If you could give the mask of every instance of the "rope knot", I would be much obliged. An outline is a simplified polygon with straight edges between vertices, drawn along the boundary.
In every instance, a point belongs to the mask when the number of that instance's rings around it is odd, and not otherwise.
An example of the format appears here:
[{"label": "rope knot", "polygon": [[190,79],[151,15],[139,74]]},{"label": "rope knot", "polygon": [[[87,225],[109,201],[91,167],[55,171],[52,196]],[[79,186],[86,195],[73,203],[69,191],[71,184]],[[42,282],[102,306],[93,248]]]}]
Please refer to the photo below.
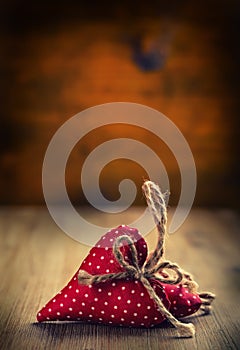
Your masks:
[{"label": "rope knot", "polygon": [[141,280],[143,276],[143,273],[142,272],[137,270],[134,268],[130,270],[128,270],[128,271],[131,276],[132,279],[137,280]]}]

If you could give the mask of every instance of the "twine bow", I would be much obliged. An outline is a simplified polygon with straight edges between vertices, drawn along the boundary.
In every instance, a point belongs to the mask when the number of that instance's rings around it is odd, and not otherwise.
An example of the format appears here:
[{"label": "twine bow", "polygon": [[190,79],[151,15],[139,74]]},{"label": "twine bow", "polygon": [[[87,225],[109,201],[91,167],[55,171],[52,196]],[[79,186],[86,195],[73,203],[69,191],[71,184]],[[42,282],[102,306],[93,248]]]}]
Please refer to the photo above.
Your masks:
[{"label": "twine bow", "polygon": [[[166,230],[167,218],[166,199],[167,193],[162,194],[160,188],[154,183],[150,181],[145,181],[142,187],[148,206],[153,216],[159,233],[156,247],[142,267],[139,266],[137,252],[133,239],[127,235],[123,235],[117,238],[113,247],[113,252],[116,259],[125,271],[117,273],[111,273],[99,275],[92,275],[83,270],[79,270],[78,279],[80,284],[86,285],[102,283],[113,279],[117,280],[124,279],[138,280],[143,284],[149,295],[155,302],[159,310],[177,329],[181,337],[192,337],[195,333],[195,329],[194,325],[190,323],[186,324],[181,322],[174,317],[164,305],[156,293],[151,285],[150,280],[154,279],[167,284],[177,284],[181,282],[183,286],[187,287],[192,292],[196,292],[198,286],[190,274],[184,271],[175,263],[168,261],[161,261],[164,253],[164,246]],[[215,296],[206,292],[198,295],[203,297],[203,304],[205,308],[205,312],[209,312],[211,303]],[[131,256],[131,264],[126,261],[121,251],[121,247],[123,243],[127,244],[129,248]],[[166,268],[175,274],[172,276],[166,273]]]}]

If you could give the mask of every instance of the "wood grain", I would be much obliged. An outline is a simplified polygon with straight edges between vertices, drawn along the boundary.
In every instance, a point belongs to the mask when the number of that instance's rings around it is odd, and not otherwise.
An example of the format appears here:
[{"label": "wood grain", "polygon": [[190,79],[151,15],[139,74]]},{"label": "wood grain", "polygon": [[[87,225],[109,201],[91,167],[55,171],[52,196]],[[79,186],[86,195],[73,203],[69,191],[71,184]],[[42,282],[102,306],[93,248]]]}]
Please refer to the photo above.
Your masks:
[{"label": "wood grain", "polygon": [[[176,339],[174,329],[167,324],[148,330],[123,328],[77,323],[70,323],[40,324],[36,323],[36,314],[39,308],[47,302],[54,294],[60,290],[78,268],[89,247],[76,242],[60,231],[50,217],[44,208],[2,208],[0,212],[0,232],[1,236],[0,259],[1,282],[0,289],[0,349],[41,349],[128,350],[132,349],[145,350],[153,350],[198,349],[202,350],[213,349],[238,349],[240,345],[239,338],[239,326],[240,310],[238,298],[239,294],[239,275],[240,271],[239,250],[239,233],[240,219],[233,211],[219,211],[193,210],[189,218],[177,233],[168,237],[167,244],[167,258],[177,262],[185,269],[193,273],[200,286],[200,290],[209,290],[217,294],[212,315],[204,316],[200,314],[188,317],[188,321],[193,322],[196,328],[196,337],[192,339]],[[110,223],[108,215],[100,215],[94,219],[103,225]],[[151,249],[155,243],[156,238],[154,230],[146,238]],[[126,221],[130,222],[137,212],[137,208],[125,217]]]}]

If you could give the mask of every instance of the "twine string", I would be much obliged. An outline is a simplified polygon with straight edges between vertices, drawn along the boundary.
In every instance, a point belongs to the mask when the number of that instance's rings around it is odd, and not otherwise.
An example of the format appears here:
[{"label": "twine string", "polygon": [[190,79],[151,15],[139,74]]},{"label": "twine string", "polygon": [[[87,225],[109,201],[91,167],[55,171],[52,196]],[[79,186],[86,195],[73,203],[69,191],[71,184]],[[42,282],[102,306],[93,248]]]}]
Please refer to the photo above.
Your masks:
[{"label": "twine string", "polygon": [[163,256],[164,255],[165,245],[164,247],[166,230],[167,220],[167,211],[165,199],[167,193],[163,194],[160,189],[154,182],[150,181],[145,181],[142,187],[142,190],[145,197],[149,209],[154,219],[158,232],[158,238],[157,245],[155,249],[151,254],[145,265],[145,269],[151,271],[152,268],[156,266],[156,265]]}]

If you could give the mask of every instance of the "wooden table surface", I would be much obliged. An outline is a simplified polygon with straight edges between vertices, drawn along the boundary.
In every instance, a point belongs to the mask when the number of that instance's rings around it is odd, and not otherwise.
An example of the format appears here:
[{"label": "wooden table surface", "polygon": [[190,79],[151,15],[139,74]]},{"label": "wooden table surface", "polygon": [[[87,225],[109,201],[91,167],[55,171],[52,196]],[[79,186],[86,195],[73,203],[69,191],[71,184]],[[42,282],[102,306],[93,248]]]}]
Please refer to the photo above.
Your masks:
[{"label": "wooden table surface", "polygon": [[[57,227],[46,210],[42,208],[1,208],[0,213],[0,232],[1,236],[0,261],[1,280],[0,289],[0,320],[1,326],[0,349],[68,349],[99,350],[112,349],[116,350],[177,349],[220,349],[240,349],[239,322],[240,315],[239,308],[239,276],[240,270],[239,247],[239,237],[240,217],[235,213],[228,210],[215,211],[211,210],[193,210],[185,223],[178,232],[168,237],[166,257],[172,261],[177,262],[186,270],[193,273],[200,286],[200,290],[208,290],[214,292],[217,296],[212,314],[204,317],[200,313],[187,318],[196,326],[196,337],[189,339],[177,339],[175,330],[166,324],[152,329],[145,329],[123,328],[77,323],[51,323],[40,324],[36,323],[36,314],[39,308],[58,292],[72,276],[78,268],[89,248],[71,239]],[[154,247],[156,232],[152,231],[146,238],[151,249]],[[103,225],[108,219],[107,215],[102,215],[98,218]],[[131,222],[131,211],[127,215],[125,223]]]}]

